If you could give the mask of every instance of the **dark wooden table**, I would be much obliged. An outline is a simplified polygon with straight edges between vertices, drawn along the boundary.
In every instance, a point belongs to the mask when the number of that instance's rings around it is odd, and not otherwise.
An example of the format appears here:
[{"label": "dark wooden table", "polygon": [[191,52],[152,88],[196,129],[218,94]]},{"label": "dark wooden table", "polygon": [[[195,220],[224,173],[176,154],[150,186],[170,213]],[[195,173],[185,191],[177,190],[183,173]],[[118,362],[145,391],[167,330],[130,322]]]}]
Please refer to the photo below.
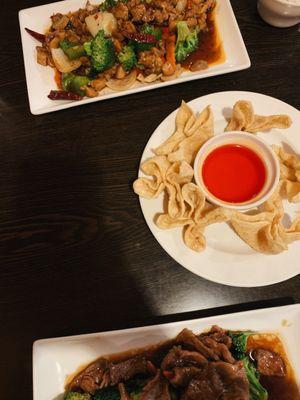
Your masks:
[{"label": "dark wooden table", "polygon": [[[300,276],[275,286],[248,289],[229,287],[211,283],[192,274],[174,262],[162,249],[151,234],[143,218],[137,197],[130,187],[136,176],[141,153],[146,142],[159,122],[178,106],[181,99],[189,100],[209,93],[228,90],[245,90],[259,92],[276,97],[296,107],[300,108],[299,81],[299,65],[300,43],[298,26],[282,30],[268,26],[257,16],[255,0],[232,0],[233,5],[252,63],[251,69],[232,74],[196,81],[40,116],[31,116],[28,104],[17,15],[18,9],[39,5],[48,0],[1,0],[0,46],[0,119],[1,135],[0,180],[1,184],[0,207],[0,339],[1,347],[0,370],[0,400],[23,400],[32,398],[31,350],[33,341],[39,338],[76,334],[134,326],[158,321],[224,312],[229,309],[215,307],[233,305],[229,311],[261,306],[300,301]],[[179,313],[189,313],[184,315],[164,316]],[[207,310],[193,314],[194,310]],[[254,301],[259,303],[242,305]]]}]

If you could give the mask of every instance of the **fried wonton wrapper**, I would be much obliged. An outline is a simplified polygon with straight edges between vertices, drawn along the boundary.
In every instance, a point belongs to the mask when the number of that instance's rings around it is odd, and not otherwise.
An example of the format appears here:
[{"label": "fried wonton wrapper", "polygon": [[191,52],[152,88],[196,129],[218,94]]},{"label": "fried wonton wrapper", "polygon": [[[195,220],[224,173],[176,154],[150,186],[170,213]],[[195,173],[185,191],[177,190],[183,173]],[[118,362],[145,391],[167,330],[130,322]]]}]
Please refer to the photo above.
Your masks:
[{"label": "fried wonton wrapper", "polygon": [[231,216],[231,210],[219,207],[215,207],[206,212],[202,219],[201,219],[196,223],[190,224],[187,228],[184,233],[184,241],[187,246],[193,250],[197,252],[201,252],[205,249],[206,245],[206,240],[204,234],[205,228],[210,225],[215,223],[219,223],[229,221]]},{"label": "fried wonton wrapper", "polygon": [[140,167],[143,172],[147,175],[152,176],[152,179],[141,177],[134,181],[133,186],[134,192],[144,198],[149,199],[155,198],[163,191],[165,187],[166,175],[168,169],[171,165],[165,156],[156,156],[142,163]]},{"label": "fried wonton wrapper", "polygon": [[224,131],[245,131],[251,133],[256,133],[260,131],[264,131],[269,130],[273,128],[278,128],[283,129],[287,128],[291,126],[292,122],[289,116],[285,115],[278,115],[262,116],[254,114],[254,110],[250,101],[241,100],[236,102],[233,108],[233,112],[230,121]]},{"label": "fried wonton wrapper", "polygon": [[284,210],[281,197],[279,196],[279,189],[273,194],[269,200],[264,203],[264,211],[254,215],[249,215],[237,212],[233,213],[231,220],[231,225],[239,236],[250,246],[255,250],[262,253],[271,254],[277,254],[288,249],[288,244],[296,240],[300,240],[300,223],[299,219],[293,222],[290,228],[286,229],[282,224],[281,221],[284,214]]},{"label": "fried wonton wrapper", "polygon": [[187,218],[175,219],[171,218],[169,214],[160,214],[157,218],[155,222],[157,226],[161,229],[170,229],[178,227],[182,227],[193,223],[193,221]]},{"label": "fried wonton wrapper", "polygon": [[290,227],[290,228],[281,230],[281,235],[285,242],[289,244],[297,240],[300,240],[300,217],[298,217],[298,218],[294,220]]},{"label": "fried wonton wrapper", "polygon": [[175,131],[164,143],[154,150],[155,155],[167,155],[175,149],[178,145],[186,136],[184,132],[184,129],[189,119],[194,120],[194,113],[186,103],[183,100],[177,113],[175,121],[175,127],[176,127]]},{"label": "fried wonton wrapper", "polygon": [[213,136],[213,115],[210,106],[209,106],[203,110],[195,121],[188,120],[184,131],[186,136],[183,140],[179,142],[176,149],[168,154],[168,160],[171,162],[181,161],[185,161],[190,164],[192,164],[200,148],[207,140]]},{"label": "fried wonton wrapper", "polygon": [[187,226],[186,230],[184,232],[184,241],[187,246],[193,250],[199,252],[203,251],[205,248],[206,240],[204,234],[205,228],[209,225],[215,223],[229,221],[232,211],[219,207],[208,206],[205,201],[205,197],[203,193],[199,188],[199,187],[192,183],[186,183],[181,190],[181,194],[185,211],[180,218],[172,218],[169,213],[159,215],[156,221],[157,226],[162,229],[168,229]]},{"label": "fried wonton wrapper", "polygon": [[300,156],[295,154],[291,154],[284,151],[282,147],[277,146],[273,146],[273,148],[278,157],[280,161],[280,167],[281,173],[280,177],[281,181],[281,194],[291,202],[295,203],[300,201]]},{"label": "fried wonton wrapper", "polygon": [[203,129],[207,129],[210,134],[213,129],[213,116],[212,111],[210,106],[207,106],[199,115],[198,117],[193,119],[191,118],[188,120],[185,126],[184,132],[186,136],[191,136],[195,133],[196,133],[199,128]]},{"label": "fried wonton wrapper", "polygon": [[197,224],[201,219],[202,212],[205,206],[205,198],[204,193],[200,190],[198,186],[192,183],[188,183],[182,187],[182,196],[185,203],[185,217],[191,219]]},{"label": "fried wonton wrapper", "polygon": [[209,131],[205,129],[200,128],[197,132],[181,141],[179,145],[177,150],[173,152],[168,155],[168,160],[171,162],[181,161],[185,161],[190,164],[192,164],[199,150],[204,143],[213,135],[212,131]]},{"label": "fried wonton wrapper", "polygon": [[179,226],[183,226],[189,224],[194,223],[200,220],[202,211],[205,205],[205,196],[198,186],[190,182],[183,185],[178,192],[173,185],[169,184],[166,185],[167,191],[169,196],[167,213],[159,215],[156,221],[157,226],[163,229],[167,229]]},{"label": "fried wonton wrapper", "polygon": [[[204,142],[213,135],[213,117],[211,109],[208,105],[196,118],[190,107],[183,101],[177,113],[175,122],[176,130],[163,144],[154,150],[155,155],[168,155],[175,152],[171,157],[170,161],[172,162],[185,160],[190,163],[191,156],[185,157],[185,152],[195,152],[197,148],[199,149]],[[180,157],[175,151],[182,147],[186,150],[180,150],[180,154],[184,154]],[[189,137],[194,137],[192,139],[182,142]]]},{"label": "fried wonton wrapper", "polygon": [[193,168],[187,163],[184,161],[174,163],[170,166],[166,174],[166,187],[168,195],[168,212],[171,218],[177,219],[182,218],[185,212],[185,208],[184,199],[182,195],[182,191],[181,186],[192,181],[193,175]]},{"label": "fried wonton wrapper", "polygon": [[193,169],[189,164],[184,161],[182,162],[176,162],[172,164],[171,164],[166,173],[166,180],[170,183],[174,185],[182,185],[191,181],[193,177],[194,173]]}]

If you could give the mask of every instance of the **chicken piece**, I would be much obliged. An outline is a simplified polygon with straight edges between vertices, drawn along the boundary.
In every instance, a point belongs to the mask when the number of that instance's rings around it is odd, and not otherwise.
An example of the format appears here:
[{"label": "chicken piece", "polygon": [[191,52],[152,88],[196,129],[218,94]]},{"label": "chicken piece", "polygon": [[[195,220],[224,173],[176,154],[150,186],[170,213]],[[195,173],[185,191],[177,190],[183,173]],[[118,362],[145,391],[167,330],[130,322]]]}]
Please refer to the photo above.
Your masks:
[{"label": "chicken piece", "polygon": [[112,10],[112,12],[117,19],[123,19],[121,20],[127,21],[129,17],[129,13],[127,5],[121,2],[119,2]]},{"label": "chicken piece", "polygon": [[90,97],[91,98],[96,97],[98,96],[98,92],[93,88],[88,86],[85,87],[85,92],[86,96]]},{"label": "chicken piece", "polygon": [[59,13],[58,13],[51,16],[52,24],[52,26],[51,26],[53,30],[60,30],[58,31],[64,30],[67,25],[69,21],[69,18],[65,15],[63,15]]},{"label": "chicken piece", "polygon": [[49,54],[46,48],[45,48],[41,46],[36,46],[37,54],[37,61],[40,65],[47,66],[48,64],[48,60]]},{"label": "chicken piece", "polygon": [[146,14],[146,8],[144,4],[140,4],[134,7],[130,10],[132,17],[132,21],[140,22],[143,21],[143,18]]},{"label": "chicken piece", "polygon": [[103,76],[103,78],[98,78],[93,80],[91,83],[92,88],[93,88],[98,91],[100,91],[105,88],[106,84],[106,80]]},{"label": "chicken piece", "polygon": [[135,25],[130,21],[122,21],[122,23],[120,25],[120,30],[123,31],[127,32],[128,33],[135,33],[136,31]]},{"label": "chicken piece", "polygon": [[161,55],[159,50],[155,48],[150,49],[152,50],[140,52],[139,55],[138,64],[142,65],[144,67],[144,71],[146,75],[155,74],[159,74],[162,72],[163,62]]}]

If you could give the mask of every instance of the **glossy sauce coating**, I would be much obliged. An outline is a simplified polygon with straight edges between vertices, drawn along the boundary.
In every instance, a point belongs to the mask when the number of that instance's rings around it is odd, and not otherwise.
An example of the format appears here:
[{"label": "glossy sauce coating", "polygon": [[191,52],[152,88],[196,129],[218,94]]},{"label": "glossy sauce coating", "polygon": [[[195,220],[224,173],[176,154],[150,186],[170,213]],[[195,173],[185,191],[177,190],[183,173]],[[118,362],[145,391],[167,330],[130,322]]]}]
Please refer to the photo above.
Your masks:
[{"label": "glossy sauce coating", "polygon": [[208,28],[206,32],[200,34],[199,39],[199,44],[198,49],[189,56],[183,63],[183,67],[189,69],[193,64],[200,60],[206,61],[208,65],[218,64],[225,61],[226,58],[221,40],[219,35],[215,18],[215,12],[213,12],[208,16],[207,26]]},{"label": "glossy sauce coating", "polygon": [[274,376],[261,376],[260,380],[262,385],[267,389],[269,396],[268,400],[300,400],[300,395],[299,391],[294,374],[294,372],[290,364],[284,349],[283,343],[277,335],[271,333],[269,334],[259,334],[249,337],[247,344],[248,350],[253,349],[257,349],[261,348],[275,352],[279,354],[283,358],[286,368],[286,376],[282,377]]},{"label": "glossy sauce coating", "polygon": [[204,184],[212,195],[221,200],[231,203],[243,203],[252,199],[258,195],[264,186],[266,178],[266,172],[264,164],[260,157],[254,151],[247,147],[237,144],[229,144],[218,147],[210,152],[204,161],[202,168],[202,178]]},{"label": "glossy sauce coating", "polygon": [[[283,358],[286,368],[286,376],[282,377],[267,377],[261,376],[260,380],[263,386],[267,389],[269,396],[268,400],[300,400],[299,392],[294,373],[288,359],[282,342],[279,336],[273,333],[259,333],[249,337],[247,344],[247,350],[250,351],[256,349],[266,349],[278,353]],[[161,363],[166,354],[175,344],[175,339],[171,339],[141,348],[135,348],[119,353],[103,356],[91,363],[79,367],[73,374],[68,376],[66,382],[66,388],[67,390],[73,379],[89,365],[91,365],[99,360],[107,360],[111,362],[118,363],[139,355],[145,357],[156,365]]]}]

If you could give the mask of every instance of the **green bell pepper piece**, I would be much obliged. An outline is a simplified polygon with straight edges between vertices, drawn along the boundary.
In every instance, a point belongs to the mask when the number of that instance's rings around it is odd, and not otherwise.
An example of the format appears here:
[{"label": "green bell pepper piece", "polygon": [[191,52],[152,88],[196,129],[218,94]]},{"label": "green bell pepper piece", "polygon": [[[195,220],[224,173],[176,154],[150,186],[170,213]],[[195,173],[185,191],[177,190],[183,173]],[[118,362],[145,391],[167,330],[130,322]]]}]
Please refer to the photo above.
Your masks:
[{"label": "green bell pepper piece", "polygon": [[79,43],[70,42],[68,39],[62,39],[64,40],[60,41],[60,47],[68,57],[71,60],[73,60],[81,57],[85,55],[86,55],[86,53],[84,47],[84,46]]},{"label": "green bell pepper piece", "polygon": [[77,76],[73,74],[69,73],[63,73],[62,76],[62,86],[63,90],[74,93],[84,96],[85,94],[84,88],[83,90],[82,87],[87,85],[90,81],[89,77],[83,76]]}]

